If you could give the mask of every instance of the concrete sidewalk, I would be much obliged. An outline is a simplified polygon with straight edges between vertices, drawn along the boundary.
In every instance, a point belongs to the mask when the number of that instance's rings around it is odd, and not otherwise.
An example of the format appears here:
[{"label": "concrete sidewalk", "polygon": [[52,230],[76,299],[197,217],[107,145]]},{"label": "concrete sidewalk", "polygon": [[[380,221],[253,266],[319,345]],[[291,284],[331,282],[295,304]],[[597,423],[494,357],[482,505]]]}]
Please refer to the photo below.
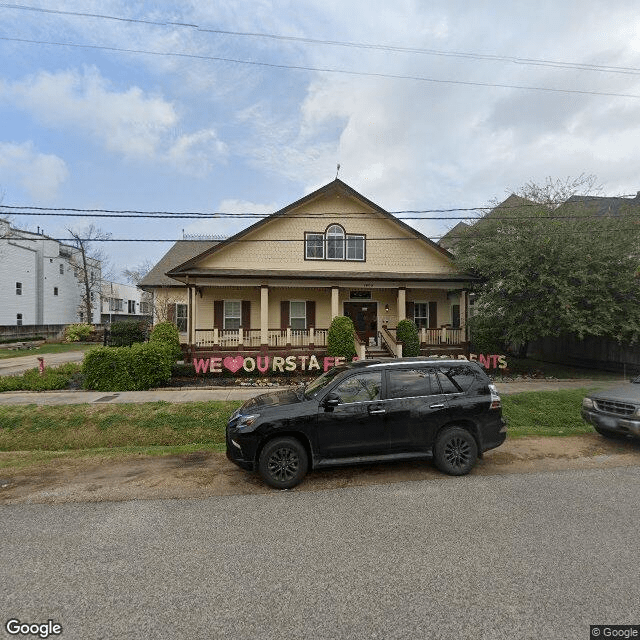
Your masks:
[{"label": "concrete sidewalk", "polygon": [[[230,387],[163,389],[144,391],[112,392],[82,391],[12,392],[0,393],[0,405],[30,405],[101,404],[141,403],[162,401],[172,403],[203,401],[245,400],[260,394],[290,387],[277,387],[255,386],[247,387],[236,386]],[[497,384],[499,393],[504,395],[532,391],[553,391],[565,389],[590,388],[599,388],[621,384],[614,381],[588,380],[557,380],[553,381],[541,380],[522,381]]]},{"label": "concrete sidewalk", "polygon": [[42,357],[46,366],[57,366],[71,362],[82,362],[85,354],[85,351],[71,351],[60,353],[49,353],[41,354],[35,349],[31,354],[12,358],[0,359],[0,376],[21,374],[31,369],[38,367],[38,357]]}]

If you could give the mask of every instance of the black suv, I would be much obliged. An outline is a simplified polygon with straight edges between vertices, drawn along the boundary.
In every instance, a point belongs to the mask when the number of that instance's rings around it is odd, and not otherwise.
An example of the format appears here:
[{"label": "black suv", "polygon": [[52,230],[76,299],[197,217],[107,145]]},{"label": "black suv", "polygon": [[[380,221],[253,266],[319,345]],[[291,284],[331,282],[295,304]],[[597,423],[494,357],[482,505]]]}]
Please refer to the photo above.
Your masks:
[{"label": "black suv", "polygon": [[490,380],[477,363],[458,360],[436,360],[425,357],[387,360],[364,360],[331,369],[306,386],[260,395],[244,403],[229,419],[226,435],[227,457],[242,468],[259,472],[266,483],[278,489],[292,488],[301,482],[310,468],[433,457],[436,465],[442,472],[461,476],[471,470],[480,454],[503,443],[506,436],[506,422],[502,419],[501,400]]}]

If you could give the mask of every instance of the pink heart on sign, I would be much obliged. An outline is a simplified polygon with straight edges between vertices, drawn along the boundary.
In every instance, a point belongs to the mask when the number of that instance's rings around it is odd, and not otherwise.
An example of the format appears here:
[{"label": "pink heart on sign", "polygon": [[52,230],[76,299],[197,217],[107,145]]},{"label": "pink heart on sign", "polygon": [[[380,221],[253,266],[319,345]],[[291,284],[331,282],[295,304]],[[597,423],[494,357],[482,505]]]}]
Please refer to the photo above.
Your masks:
[{"label": "pink heart on sign", "polygon": [[230,357],[225,357],[223,361],[223,366],[233,373],[237,372],[244,364],[244,357],[240,355],[234,358]]}]

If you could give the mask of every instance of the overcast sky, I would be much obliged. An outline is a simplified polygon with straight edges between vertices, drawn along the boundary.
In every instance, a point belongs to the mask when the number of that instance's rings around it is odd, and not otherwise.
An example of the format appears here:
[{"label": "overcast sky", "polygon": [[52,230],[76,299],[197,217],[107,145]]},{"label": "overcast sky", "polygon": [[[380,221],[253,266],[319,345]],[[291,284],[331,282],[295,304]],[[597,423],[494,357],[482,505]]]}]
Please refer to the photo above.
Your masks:
[{"label": "overcast sky", "polygon": [[[0,1],[0,186],[2,205],[178,211],[273,212],[332,180],[340,163],[340,178],[388,211],[479,206],[501,198],[531,180],[596,173],[605,195],[635,194],[640,188],[640,15],[637,0],[420,1],[330,0],[129,3],[121,0],[25,2],[22,10]],[[65,226],[81,228],[91,222],[119,238],[182,238],[182,232],[230,235],[256,220],[141,220],[15,216],[14,226],[35,230],[39,224],[52,237],[67,237]],[[110,243],[105,247],[118,272],[146,260],[159,260],[170,243]],[[116,51],[112,49],[185,54],[278,65],[357,72],[363,75],[246,64],[239,62]],[[441,235],[458,221],[411,223],[432,237]],[[25,6],[134,19],[140,22],[24,10]],[[566,93],[448,82],[564,89]],[[17,42],[11,39],[90,45],[106,49]],[[377,46],[363,47],[303,42],[300,38]],[[288,36],[296,39],[224,34],[220,31]]]}]

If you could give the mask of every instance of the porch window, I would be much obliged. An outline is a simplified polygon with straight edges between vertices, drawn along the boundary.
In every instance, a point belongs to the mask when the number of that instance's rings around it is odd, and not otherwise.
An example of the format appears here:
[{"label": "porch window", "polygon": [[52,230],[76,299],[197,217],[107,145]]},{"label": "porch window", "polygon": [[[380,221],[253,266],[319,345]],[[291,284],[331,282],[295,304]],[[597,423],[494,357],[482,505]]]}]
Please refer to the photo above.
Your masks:
[{"label": "porch window", "polygon": [[419,329],[429,327],[429,321],[428,304],[424,302],[414,302],[414,321],[416,325]]},{"label": "porch window", "polygon": [[352,235],[347,235],[346,244],[346,259],[356,261],[364,261],[364,236]]},{"label": "porch window", "polygon": [[187,328],[188,308],[186,304],[176,304],[176,324],[179,332],[183,333],[187,332]]},{"label": "porch window", "polygon": [[453,328],[460,328],[460,304],[452,304],[451,307],[451,323]]},{"label": "porch window", "polygon": [[306,330],[307,326],[306,325],[307,314],[305,301],[290,301],[290,325],[292,330]]},{"label": "porch window", "polygon": [[328,228],[326,236],[327,252],[327,259],[334,260],[344,260],[345,244],[345,234],[343,229],[338,225],[333,225]]},{"label": "porch window", "polygon": [[224,300],[224,329],[239,329],[241,325],[241,301]]},{"label": "porch window", "polygon": [[324,234],[318,233],[307,233],[305,236],[305,255],[306,259],[324,259]]}]

